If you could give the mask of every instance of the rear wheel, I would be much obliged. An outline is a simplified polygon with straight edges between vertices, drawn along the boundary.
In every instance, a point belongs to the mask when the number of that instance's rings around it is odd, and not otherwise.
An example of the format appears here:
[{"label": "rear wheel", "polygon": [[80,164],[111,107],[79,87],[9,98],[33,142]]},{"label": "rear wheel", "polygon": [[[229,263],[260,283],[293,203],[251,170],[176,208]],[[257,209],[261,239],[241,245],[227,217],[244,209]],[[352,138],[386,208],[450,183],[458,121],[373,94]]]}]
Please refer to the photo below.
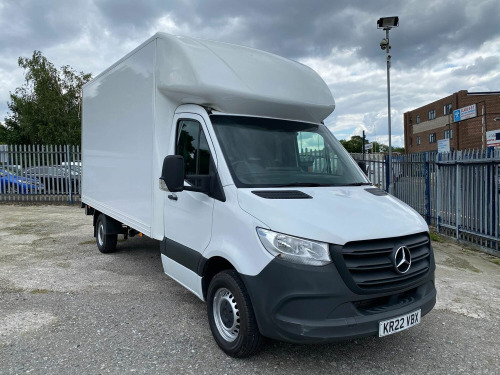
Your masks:
[{"label": "rear wheel", "polygon": [[258,329],[250,298],[242,281],[238,274],[235,270],[225,270],[214,276],[209,286],[207,296],[207,309],[209,324],[214,338],[221,349],[230,356],[237,358],[247,357],[256,353],[262,345],[263,339]]},{"label": "rear wheel", "polygon": [[104,214],[100,214],[97,220],[96,225],[96,240],[97,246],[100,252],[104,253],[108,253],[113,252],[116,248],[118,234],[107,234],[106,229],[106,219]]}]

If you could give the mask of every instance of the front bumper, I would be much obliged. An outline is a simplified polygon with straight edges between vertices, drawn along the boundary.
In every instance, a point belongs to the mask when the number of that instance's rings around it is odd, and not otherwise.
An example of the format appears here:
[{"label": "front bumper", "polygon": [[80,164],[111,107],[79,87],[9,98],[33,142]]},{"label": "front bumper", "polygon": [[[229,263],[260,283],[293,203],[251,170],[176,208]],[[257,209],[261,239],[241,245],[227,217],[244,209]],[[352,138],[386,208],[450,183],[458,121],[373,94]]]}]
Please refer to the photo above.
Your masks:
[{"label": "front bumper", "polygon": [[378,335],[379,322],[421,309],[422,317],[433,309],[436,301],[436,291],[434,281],[434,262],[432,258],[430,270],[423,278],[401,290],[368,294],[357,294],[347,287],[334,263],[321,267],[302,266],[275,258],[261,273],[255,276],[241,275],[250,295],[260,331],[264,336],[278,340],[299,343],[312,343],[344,340],[358,337]]}]

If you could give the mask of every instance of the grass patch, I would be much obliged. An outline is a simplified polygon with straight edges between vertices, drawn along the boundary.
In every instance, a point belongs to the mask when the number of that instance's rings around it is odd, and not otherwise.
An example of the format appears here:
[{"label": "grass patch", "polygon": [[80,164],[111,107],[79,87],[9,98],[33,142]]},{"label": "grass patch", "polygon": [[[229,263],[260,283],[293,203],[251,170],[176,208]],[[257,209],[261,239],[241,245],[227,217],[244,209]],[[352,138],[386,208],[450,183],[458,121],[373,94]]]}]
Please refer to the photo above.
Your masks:
[{"label": "grass patch", "polygon": [[44,289],[34,289],[29,292],[32,294],[46,294],[50,292],[50,290]]},{"label": "grass patch", "polygon": [[489,261],[497,265],[500,265],[500,259],[493,259]]},{"label": "grass patch", "polygon": [[32,240],[32,245],[36,246],[40,246],[46,244],[52,244],[56,242],[56,239],[53,238],[49,236],[50,237],[45,237],[37,239],[33,241]]},{"label": "grass patch", "polygon": [[5,228],[5,230],[10,232],[13,235],[34,234],[38,234],[39,233],[41,228],[39,224],[35,223],[26,222],[15,226]]},{"label": "grass patch", "polygon": [[79,245],[85,245],[94,244],[95,242],[95,240],[90,240],[88,241],[80,242]]},{"label": "grass patch", "polygon": [[430,235],[431,240],[437,242],[444,242],[444,241],[440,236],[435,233],[431,232]]}]

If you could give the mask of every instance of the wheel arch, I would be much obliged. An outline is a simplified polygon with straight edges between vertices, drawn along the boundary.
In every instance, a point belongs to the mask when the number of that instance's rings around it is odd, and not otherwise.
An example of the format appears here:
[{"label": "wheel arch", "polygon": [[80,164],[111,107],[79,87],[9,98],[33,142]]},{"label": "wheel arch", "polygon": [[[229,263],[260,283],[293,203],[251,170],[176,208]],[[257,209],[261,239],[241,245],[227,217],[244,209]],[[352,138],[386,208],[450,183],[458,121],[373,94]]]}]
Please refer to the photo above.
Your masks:
[{"label": "wheel arch", "polygon": [[202,290],[205,301],[207,297],[208,288],[213,277],[218,273],[225,270],[232,269],[237,271],[233,264],[226,259],[220,256],[213,256],[205,261],[200,265],[200,269],[202,277]]},{"label": "wheel arch", "polygon": [[94,237],[98,236],[97,235],[97,226],[96,228],[98,218],[101,214],[101,212],[99,211],[94,209],[93,215],[93,219]]},{"label": "wheel arch", "polygon": [[96,227],[97,221],[101,213],[104,217],[104,224],[106,231],[107,234],[123,234],[124,232],[123,226],[122,223],[111,217],[97,210],[94,210],[93,220],[94,232],[94,237],[96,237],[97,233],[97,229]]}]

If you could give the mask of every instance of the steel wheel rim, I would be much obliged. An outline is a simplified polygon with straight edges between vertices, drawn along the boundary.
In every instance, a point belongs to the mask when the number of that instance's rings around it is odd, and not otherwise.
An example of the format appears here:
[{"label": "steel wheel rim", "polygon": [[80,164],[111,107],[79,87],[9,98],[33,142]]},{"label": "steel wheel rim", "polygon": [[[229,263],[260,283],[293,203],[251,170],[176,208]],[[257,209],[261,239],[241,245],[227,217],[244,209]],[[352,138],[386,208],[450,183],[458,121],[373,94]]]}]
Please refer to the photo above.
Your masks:
[{"label": "steel wheel rim", "polygon": [[101,247],[103,244],[104,231],[103,224],[101,221],[99,224],[97,238],[98,238],[98,242]]},{"label": "steel wheel rim", "polygon": [[219,333],[225,341],[232,342],[238,337],[240,329],[240,314],[234,295],[226,288],[219,288],[214,296],[213,303],[213,314],[216,326]]}]

